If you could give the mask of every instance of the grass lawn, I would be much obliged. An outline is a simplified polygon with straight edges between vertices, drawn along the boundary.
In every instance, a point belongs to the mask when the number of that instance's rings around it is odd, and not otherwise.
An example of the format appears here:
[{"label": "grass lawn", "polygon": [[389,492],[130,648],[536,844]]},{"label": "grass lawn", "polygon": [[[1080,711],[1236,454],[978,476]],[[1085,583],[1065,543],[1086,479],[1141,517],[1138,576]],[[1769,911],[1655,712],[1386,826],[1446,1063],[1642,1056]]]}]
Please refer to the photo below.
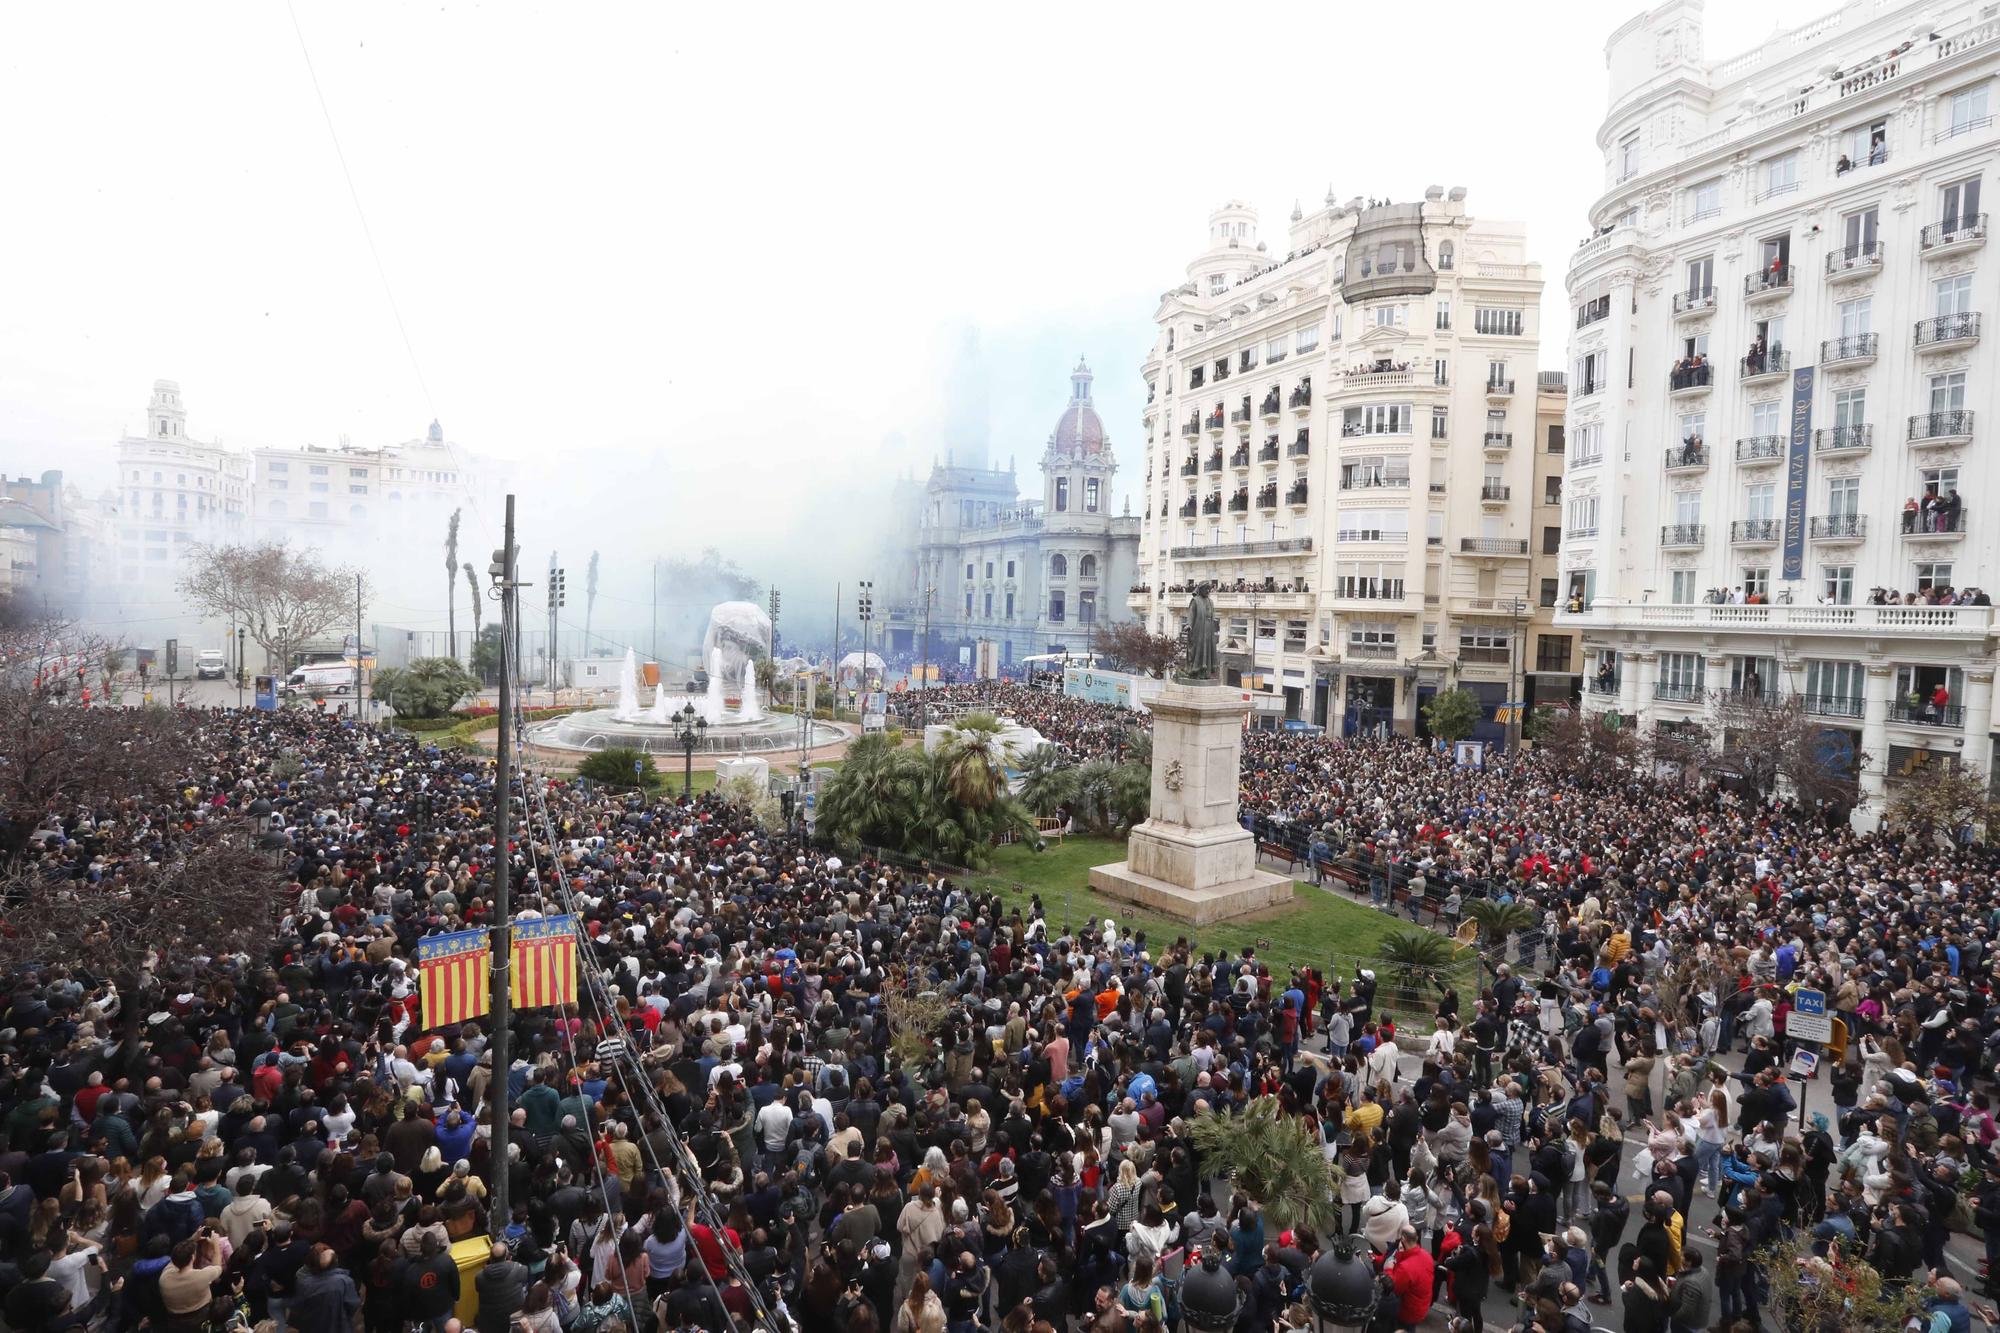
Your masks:
[{"label": "grass lawn", "polygon": [[1150,942],[1163,943],[1188,935],[1199,950],[1224,949],[1235,952],[1250,944],[1276,968],[1279,964],[1313,965],[1350,975],[1354,961],[1375,959],[1379,942],[1389,932],[1414,928],[1406,920],[1296,880],[1292,905],[1242,919],[1196,930],[1185,923],[1143,912],[1125,903],[1100,896],[1087,886],[1090,866],[1124,859],[1125,845],[1122,839],[1071,837],[1038,854],[1022,843],[995,848],[992,868],[975,879],[977,888],[998,893],[1008,904],[1026,906],[1032,894],[1039,892],[1053,934],[1062,931],[1066,904],[1072,924],[1111,916],[1123,928],[1144,929]]}]

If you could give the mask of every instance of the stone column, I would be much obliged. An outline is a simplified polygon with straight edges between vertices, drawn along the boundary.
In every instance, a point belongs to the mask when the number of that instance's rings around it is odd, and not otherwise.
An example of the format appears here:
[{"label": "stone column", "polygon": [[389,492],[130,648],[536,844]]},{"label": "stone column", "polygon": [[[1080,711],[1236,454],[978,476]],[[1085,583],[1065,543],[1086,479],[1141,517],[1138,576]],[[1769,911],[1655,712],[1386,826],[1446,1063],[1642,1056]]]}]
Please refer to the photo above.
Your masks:
[{"label": "stone column", "polygon": [[1651,726],[1654,712],[1652,706],[1653,692],[1657,678],[1658,655],[1652,652],[1627,653],[1627,668],[1622,678],[1623,710],[1642,731]]},{"label": "stone column", "polygon": [[1719,749],[1723,741],[1720,733],[1722,718],[1722,694],[1728,688],[1729,664],[1725,656],[1708,655],[1704,662],[1704,697],[1702,701],[1704,720],[1712,732],[1715,746]]},{"label": "stone column", "polygon": [[1886,810],[1886,778],[1889,762],[1887,728],[1894,668],[1888,663],[1867,663],[1861,748],[1865,755],[1858,781],[1861,800],[1854,813],[1853,824],[1864,832],[1880,828]]},{"label": "stone column", "polygon": [[1962,761],[1968,770],[1983,781],[1989,779],[1992,754],[1991,735],[1995,670],[1988,666],[1968,669],[1965,673],[1965,744]]}]

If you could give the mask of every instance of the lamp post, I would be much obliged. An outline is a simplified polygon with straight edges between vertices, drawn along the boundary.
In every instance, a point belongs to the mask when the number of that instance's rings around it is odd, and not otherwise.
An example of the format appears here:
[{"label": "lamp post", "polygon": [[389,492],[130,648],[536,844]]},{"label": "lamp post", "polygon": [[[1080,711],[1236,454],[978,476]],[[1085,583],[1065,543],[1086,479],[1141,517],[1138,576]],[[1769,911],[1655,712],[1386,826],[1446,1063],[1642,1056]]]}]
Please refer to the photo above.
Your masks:
[{"label": "lamp post", "polygon": [[243,698],[247,672],[246,660],[247,634],[247,627],[240,625],[235,628],[236,646],[236,676],[239,699],[238,703],[239,709],[243,707]]},{"label": "lamp post", "polygon": [[688,702],[670,716],[670,720],[679,726],[675,736],[684,752],[684,796],[691,798],[692,756],[705,734],[708,724]]},{"label": "lamp post", "polygon": [[865,725],[866,711],[859,694],[866,694],[868,687],[869,626],[873,618],[872,581],[860,581],[858,596],[858,616],[862,631],[862,641],[859,672],[860,690],[857,696],[857,712],[863,716]]},{"label": "lamp post", "polygon": [[1509,694],[1508,701],[1510,718],[1507,730],[1507,748],[1510,754],[1518,751],[1525,701],[1516,694],[1522,688],[1521,663],[1522,616],[1527,604],[1517,597],[1509,600],[1510,625]]},{"label": "lamp post", "polygon": [[925,692],[920,699],[920,736],[927,726],[928,702],[928,692],[931,683],[930,668],[931,645],[930,636],[931,604],[936,590],[934,584],[927,583],[923,591],[925,600],[925,613],[921,670],[923,674],[922,687]]}]

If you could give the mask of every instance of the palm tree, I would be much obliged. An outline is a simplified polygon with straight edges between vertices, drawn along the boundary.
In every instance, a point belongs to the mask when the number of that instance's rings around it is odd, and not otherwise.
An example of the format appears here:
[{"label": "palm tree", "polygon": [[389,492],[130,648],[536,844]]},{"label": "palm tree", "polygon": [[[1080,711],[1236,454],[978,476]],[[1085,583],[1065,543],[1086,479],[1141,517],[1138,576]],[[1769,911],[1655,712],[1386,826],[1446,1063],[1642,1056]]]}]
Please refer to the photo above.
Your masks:
[{"label": "palm tree", "polygon": [[818,798],[818,824],[834,841],[847,845],[883,846],[896,850],[910,850],[932,806],[928,793],[931,766],[920,752],[896,746],[881,732],[856,740]]},{"label": "palm tree", "polygon": [[1124,762],[1138,765],[1150,770],[1153,756],[1153,737],[1151,731],[1135,726],[1127,732],[1123,748]]},{"label": "palm tree", "polygon": [[590,635],[594,604],[598,591],[600,555],[598,551],[593,550],[590,555],[587,570],[586,595],[586,618],[584,640],[586,654],[590,651]]},{"label": "palm tree", "polygon": [[972,811],[983,812],[993,806],[1007,790],[1007,780],[1004,768],[1007,751],[998,719],[989,713],[974,713],[962,718],[938,748],[937,755],[945,790],[954,801]]},{"label": "palm tree", "polygon": [[1400,989],[1407,992],[1423,991],[1459,958],[1459,948],[1449,937],[1424,929],[1404,929],[1390,932],[1381,939],[1377,947],[1377,957],[1396,979]]},{"label": "palm tree", "polygon": [[1114,774],[1117,766],[1107,759],[1100,758],[1087,762],[1075,770],[1073,803],[1077,818],[1094,833],[1106,833],[1115,825],[1116,794],[1114,788]]},{"label": "palm tree", "polygon": [[1538,921],[1537,913],[1517,902],[1501,903],[1493,898],[1470,899],[1465,905],[1465,915],[1478,924],[1484,947],[1490,951],[1496,950],[1504,954],[1507,939],[1514,932],[1528,928]]},{"label": "palm tree", "polygon": [[1044,744],[1029,753],[1023,763],[1019,798],[1036,815],[1052,815],[1061,806],[1075,798],[1077,770],[1055,745]]},{"label": "palm tree", "polygon": [[1110,811],[1118,828],[1128,828],[1146,819],[1150,813],[1151,789],[1151,767],[1127,762],[1118,765],[1112,770],[1110,788]]},{"label": "palm tree", "polygon": [[1339,1200],[1340,1169],[1324,1155],[1322,1145],[1300,1117],[1281,1115],[1277,1097],[1263,1096],[1251,1101],[1240,1113],[1224,1117],[1208,1112],[1190,1118],[1186,1127],[1206,1173],[1234,1175],[1237,1188],[1260,1203],[1274,1230],[1308,1225],[1327,1235],[1337,1226],[1342,1210]]},{"label": "palm tree", "polygon": [[449,519],[445,546],[446,564],[448,575],[447,598],[449,655],[457,661],[455,619],[455,592],[459,565],[458,558],[458,544],[462,510],[455,508]]},{"label": "palm tree", "polygon": [[468,562],[462,566],[466,579],[471,606],[475,640],[482,628],[482,610],[479,587],[476,573],[472,564]]}]

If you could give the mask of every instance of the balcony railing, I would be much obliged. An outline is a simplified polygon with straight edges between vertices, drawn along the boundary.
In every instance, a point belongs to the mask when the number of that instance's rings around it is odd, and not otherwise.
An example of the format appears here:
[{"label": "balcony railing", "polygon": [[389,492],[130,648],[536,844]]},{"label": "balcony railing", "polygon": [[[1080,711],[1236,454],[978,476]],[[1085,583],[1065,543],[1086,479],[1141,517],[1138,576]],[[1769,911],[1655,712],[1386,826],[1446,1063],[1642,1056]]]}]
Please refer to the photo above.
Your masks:
[{"label": "balcony railing", "polygon": [[1655,683],[1653,694],[1656,699],[1667,702],[1693,703],[1701,700],[1703,692],[1700,687],[1690,684],[1681,684],[1662,681]]},{"label": "balcony railing", "polygon": [[1593,395],[1602,390],[1607,382],[1603,379],[1580,379],[1572,390],[1572,397],[1585,397]]},{"label": "balcony railing", "polygon": [[1883,249],[1881,243],[1877,242],[1859,243],[1832,250],[1826,257],[1826,273],[1836,279],[1848,276],[1861,276],[1880,269],[1883,262]]},{"label": "balcony railing", "polygon": [[1176,559],[1214,559],[1267,555],[1283,555],[1311,553],[1313,549],[1313,539],[1309,537],[1171,547],[1170,556]]},{"label": "balcony railing", "polygon": [[1224,465],[1223,456],[1219,450],[1208,458],[1205,469],[1210,472],[1220,472]]},{"label": "balcony railing", "polygon": [[1678,523],[1665,525],[1661,528],[1660,545],[1664,547],[1682,548],[1703,546],[1706,541],[1706,525],[1698,523]]},{"label": "balcony railing", "polygon": [[1310,450],[1310,438],[1303,435],[1287,446],[1287,456],[1296,458],[1309,456]]},{"label": "balcony railing", "polygon": [[1230,455],[1230,467],[1235,468],[1248,468],[1250,461],[1250,451],[1246,448],[1239,448]]},{"label": "balcony railing", "polygon": [[1903,724],[1953,729],[1962,729],[1964,725],[1964,710],[1962,706],[1954,705],[1939,706],[1928,703],[1897,702],[1891,704],[1889,712],[1890,720]]},{"label": "balcony railing", "polygon": [[1180,476],[1187,477],[1197,476],[1200,470],[1198,458],[1190,458],[1179,468]]},{"label": "balcony railing", "polygon": [[1586,302],[1579,306],[1576,327],[1580,329],[1592,323],[1608,318],[1610,311],[1610,296],[1604,295]]},{"label": "balcony railing", "polygon": [[1492,484],[1486,484],[1481,487],[1481,498],[1483,502],[1503,502],[1511,499],[1511,487],[1506,485]]},{"label": "balcony railing", "polygon": [[1962,504],[1954,509],[1941,508],[1927,515],[1920,511],[1905,510],[1903,514],[1903,534],[1913,540],[1929,538],[1948,538],[1960,536],[1967,530],[1968,510]]},{"label": "balcony railing", "polygon": [[1836,514],[1809,518],[1809,535],[1812,539],[1825,541],[1858,540],[1866,536],[1866,517],[1860,514]]},{"label": "balcony railing", "polygon": [[1510,450],[1512,445],[1512,432],[1485,432],[1483,438],[1483,448],[1490,450]]},{"label": "balcony railing", "polygon": [[1260,488],[1256,496],[1256,504],[1259,509],[1272,509],[1277,507],[1278,497],[1277,487],[1273,484]]},{"label": "balcony railing", "polygon": [[1820,362],[1824,365],[1853,361],[1874,360],[1878,354],[1879,335],[1872,332],[1841,337],[1822,341],[1820,348]]},{"label": "balcony railing", "polygon": [[1802,695],[1804,711],[1810,715],[1841,718],[1858,719],[1864,715],[1864,701],[1860,696],[1816,694]]},{"label": "balcony railing", "polygon": [[1767,267],[1745,277],[1745,294],[1749,299],[1789,292],[1793,284],[1793,276],[1791,266],[1782,263]]},{"label": "balcony railing", "polygon": [[1260,412],[1264,417],[1277,417],[1280,413],[1280,400],[1277,391],[1271,391],[1262,401]]},{"label": "balcony railing", "polygon": [[1682,291],[1675,294],[1673,302],[1673,311],[1676,316],[1696,314],[1713,310],[1716,304],[1715,290],[1712,285]]},{"label": "balcony railing", "polygon": [[1976,312],[1960,312],[1918,321],[1915,328],[1914,345],[1919,349],[1943,347],[1977,340],[1980,335],[1980,315]]},{"label": "balcony railing", "polygon": [[1740,438],[1735,442],[1735,458],[1740,463],[1754,463],[1772,461],[1782,458],[1786,453],[1788,442],[1786,437],[1778,435],[1763,435]]},{"label": "balcony railing", "polygon": [[1667,471],[1688,471],[1706,468],[1710,461],[1709,451],[1700,442],[1686,442],[1679,446],[1666,448],[1664,465]]},{"label": "balcony railing", "polygon": [[1259,462],[1263,463],[1276,462],[1280,457],[1280,451],[1276,443],[1267,443],[1259,448],[1256,455]]},{"label": "balcony railing", "polygon": [[1247,405],[1231,410],[1229,419],[1232,424],[1246,424],[1252,419],[1252,412]]},{"label": "balcony railing", "polygon": [[1987,214],[1973,213],[1948,218],[1923,227],[1920,234],[1920,249],[1925,252],[1941,252],[1983,243],[1987,230]]},{"label": "balcony railing", "polygon": [[1486,555],[1508,555],[1523,556],[1527,554],[1528,543],[1526,539],[1488,538],[1461,538],[1460,551],[1464,553]]},{"label": "balcony railing", "polygon": [[1985,644],[1993,628],[1993,607],[1986,606],[1657,603],[1612,603],[1601,600],[1582,612],[1562,612],[1559,623],[1593,623],[1706,633],[1741,631],[1778,634],[1836,634],[1870,638],[1925,637],[1951,639],[1972,645]]},{"label": "balcony railing", "polygon": [[1916,415],[1909,418],[1907,439],[1912,442],[1937,441],[1969,437],[1973,434],[1974,412],[1969,409],[1955,409]]},{"label": "balcony railing", "polygon": [[1249,508],[1249,495],[1239,493],[1230,498],[1227,505],[1229,512],[1236,513],[1246,513]]},{"label": "balcony railing", "polygon": [[1609,696],[1618,694],[1619,686],[1617,678],[1605,679],[1593,677],[1587,684],[1587,691],[1593,694]]},{"label": "balcony railing", "polygon": [[1293,506],[1300,506],[1308,503],[1309,489],[1306,481],[1300,480],[1293,485],[1286,493],[1286,503]]},{"label": "balcony railing", "polygon": [[1311,385],[1303,384],[1291,390],[1288,401],[1291,408],[1297,410],[1309,407],[1312,401]]},{"label": "balcony railing", "polygon": [[1200,418],[1197,416],[1181,426],[1180,434],[1184,437],[1198,435],[1201,430]]},{"label": "balcony railing", "polygon": [[1847,426],[1816,429],[1813,433],[1813,452],[1820,454],[1835,454],[1868,451],[1872,446],[1872,424],[1859,424]]},{"label": "balcony railing", "polygon": [[1753,545],[1772,544],[1778,541],[1782,530],[1782,523],[1774,518],[1732,521],[1729,540],[1734,544]]},{"label": "balcony railing", "polygon": [[1222,430],[1225,425],[1225,416],[1223,412],[1217,411],[1210,414],[1207,421],[1208,428],[1212,430]]},{"label": "balcony railing", "polygon": [[1485,392],[1488,397],[1509,397],[1514,393],[1515,381],[1511,379],[1489,379],[1486,384]]},{"label": "balcony railing", "polygon": [[1221,511],[1221,498],[1219,494],[1212,494],[1202,500],[1202,511],[1204,515],[1219,515]]},{"label": "balcony railing", "polygon": [[1789,372],[1789,353],[1781,349],[1758,353],[1754,352],[1743,357],[1740,363],[1739,378],[1744,381],[1752,381]]},{"label": "balcony railing", "polygon": [[1182,517],[1192,518],[1198,515],[1198,502],[1191,497],[1180,506],[1179,512]]},{"label": "balcony railing", "polygon": [[1684,365],[1670,371],[1670,392],[1676,392],[1705,389],[1711,386],[1713,368],[1711,364],[1705,362],[1698,365]]},{"label": "balcony railing", "polygon": [[1340,483],[1341,490],[1393,489],[1407,489],[1410,485],[1410,479],[1406,476],[1394,477],[1373,473],[1345,474]]}]

